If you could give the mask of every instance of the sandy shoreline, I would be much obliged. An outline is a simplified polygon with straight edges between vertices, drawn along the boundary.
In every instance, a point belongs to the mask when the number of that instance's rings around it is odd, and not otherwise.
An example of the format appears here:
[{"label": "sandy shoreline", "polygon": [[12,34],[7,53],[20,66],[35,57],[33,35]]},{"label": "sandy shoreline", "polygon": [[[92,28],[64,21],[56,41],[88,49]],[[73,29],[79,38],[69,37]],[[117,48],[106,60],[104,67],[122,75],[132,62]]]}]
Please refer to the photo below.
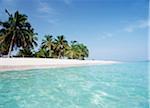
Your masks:
[{"label": "sandy shoreline", "polygon": [[79,66],[94,65],[98,64],[100,65],[107,64],[120,63],[116,61],[112,61],[96,60],[76,60],[60,59],[56,59],[40,58],[0,58],[0,71],[4,71],[19,70],[37,69],[48,68],[68,67]]}]

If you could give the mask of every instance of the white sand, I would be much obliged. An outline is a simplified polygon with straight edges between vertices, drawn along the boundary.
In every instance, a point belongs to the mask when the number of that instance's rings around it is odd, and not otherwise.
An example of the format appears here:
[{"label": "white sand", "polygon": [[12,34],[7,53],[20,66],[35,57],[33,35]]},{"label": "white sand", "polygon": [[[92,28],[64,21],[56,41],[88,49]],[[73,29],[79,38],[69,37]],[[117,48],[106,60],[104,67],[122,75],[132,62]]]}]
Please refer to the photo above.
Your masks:
[{"label": "white sand", "polygon": [[112,61],[96,60],[77,60],[61,59],[56,59],[40,58],[0,58],[0,71],[17,70],[35,69],[38,68],[38,69],[43,68],[50,68],[63,67],[80,66],[92,65],[101,64],[99,65],[103,64],[107,64],[120,63],[116,61]]}]

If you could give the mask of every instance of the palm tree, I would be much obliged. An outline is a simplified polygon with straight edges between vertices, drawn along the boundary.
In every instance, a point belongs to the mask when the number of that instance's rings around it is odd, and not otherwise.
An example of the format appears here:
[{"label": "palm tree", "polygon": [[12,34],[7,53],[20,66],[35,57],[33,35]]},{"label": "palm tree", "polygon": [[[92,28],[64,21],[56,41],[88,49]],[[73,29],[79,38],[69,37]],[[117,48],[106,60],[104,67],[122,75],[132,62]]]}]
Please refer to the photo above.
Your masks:
[{"label": "palm tree", "polygon": [[89,54],[89,51],[85,45],[83,44],[77,43],[77,41],[73,41],[72,40],[71,45],[68,50],[67,50],[65,54],[67,58],[68,57],[70,59],[80,59],[84,60],[86,56],[87,58]]},{"label": "palm tree", "polygon": [[42,41],[42,48],[45,48],[48,52],[48,57],[52,57],[52,50],[53,52],[52,48],[54,47],[53,37],[52,39],[53,36],[49,35],[45,35],[45,39],[43,40]]},{"label": "palm tree", "polygon": [[48,53],[46,49],[44,48],[40,48],[38,52],[35,53],[35,57],[45,58],[48,57]]},{"label": "palm tree", "polygon": [[24,48],[28,47],[30,48],[34,46],[35,45],[37,45],[36,42],[37,39],[35,35],[36,35],[38,34],[34,33],[34,29],[32,28],[30,24],[27,20],[27,16],[23,14],[21,14],[17,11],[13,14],[15,15],[10,14],[7,10],[5,10],[6,12],[9,16],[8,21],[2,22],[0,22],[0,26],[3,28],[0,30],[0,44],[5,44],[9,45],[8,52],[8,57],[12,56],[11,55],[11,51],[15,48],[21,47]]},{"label": "palm tree", "polygon": [[80,54],[78,47],[76,47],[77,45],[76,46],[77,42],[78,41],[71,41],[71,44],[65,53],[65,56],[70,59],[78,59],[79,57],[79,52]]},{"label": "palm tree", "polygon": [[80,54],[79,59],[80,59],[84,60],[86,56],[87,58],[89,55],[89,51],[87,47],[83,44],[78,44],[78,46],[80,50]]},{"label": "palm tree", "polygon": [[65,38],[62,34],[61,36],[57,36],[57,39],[55,39],[55,52],[57,52],[58,59],[59,58],[65,57],[64,56],[65,52],[68,47],[68,43],[66,39],[65,41]]}]

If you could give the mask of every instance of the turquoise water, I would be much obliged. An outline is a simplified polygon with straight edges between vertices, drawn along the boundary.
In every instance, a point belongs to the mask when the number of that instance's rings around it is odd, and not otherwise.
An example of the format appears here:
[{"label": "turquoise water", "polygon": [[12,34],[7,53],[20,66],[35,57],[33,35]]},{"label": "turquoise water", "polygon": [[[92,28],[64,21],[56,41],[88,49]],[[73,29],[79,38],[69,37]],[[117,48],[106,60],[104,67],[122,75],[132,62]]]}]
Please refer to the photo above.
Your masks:
[{"label": "turquoise water", "polygon": [[140,62],[138,63],[125,63],[109,65],[103,65],[79,67],[66,68],[52,69],[48,69],[20,71],[4,72],[0,73],[0,108],[148,108],[149,100],[148,93],[150,93],[148,90],[148,62]]}]

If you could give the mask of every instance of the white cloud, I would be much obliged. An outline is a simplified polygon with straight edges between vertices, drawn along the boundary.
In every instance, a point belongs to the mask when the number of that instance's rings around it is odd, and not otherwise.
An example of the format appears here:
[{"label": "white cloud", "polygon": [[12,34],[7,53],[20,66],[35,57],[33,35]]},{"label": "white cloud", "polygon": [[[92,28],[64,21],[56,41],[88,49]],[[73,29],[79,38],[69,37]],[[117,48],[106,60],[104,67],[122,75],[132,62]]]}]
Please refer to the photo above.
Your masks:
[{"label": "white cloud", "polygon": [[9,3],[14,2],[14,0],[2,0],[3,3]]},{"label": "white cloud", "polygon": [[66,5],[70,5],[72,1],[70,0],[63,0],[63,1]]},{"label": "white cloud", "polygon": [[135,22],[135,23],[124,28],[123,30],[127,32],[132,32],[139,29],[143,29],[149,27],[150,25],[148,21],[149,20],[139,20]]},{"label": "white cloud", "polygon": [[103,39],[110,38],[114,35],[113,34],[108,32],[105,32],[101,33],[98,37],[100,38],[98,39]]},{"label": "white cloud", "polygon": [[108,37],[112,37],[114,35],[111,33],[104,32],[104,34]]},{"label": "white cloud", "polygon": [[58,21],[57,19],[48,19],[48,23],[55,25],[59,22]]},{"label": "white cloud", "polygon": [[142,20],[138,22],[140,23],[138,27],[141,28],[149,27],[150,26],[149,21],[146,21]]},{"label": "white cloud", "polygon": [[49,3],[45,2],[43,2],[40,0],[38,2],[37,12],[39,13],[37,17],[41,19],[42,19],[48,23],[53,24],[53,25],[57,24],[57,21],[56,21],[58,13],[56,12],[54,8],[51,7]]},{"label": "white cloud", "polygon": [[136,29],[132,26],[127,26],[129,27],[124,28],[124,31],[129,32],[133,32],[134,29]]},{"label": "white cloud", "polygon": [[44,2],[39,2],[38,12],[45,13],[53,14],[54,13],[54,9],[50,7],[48,3]]}]

